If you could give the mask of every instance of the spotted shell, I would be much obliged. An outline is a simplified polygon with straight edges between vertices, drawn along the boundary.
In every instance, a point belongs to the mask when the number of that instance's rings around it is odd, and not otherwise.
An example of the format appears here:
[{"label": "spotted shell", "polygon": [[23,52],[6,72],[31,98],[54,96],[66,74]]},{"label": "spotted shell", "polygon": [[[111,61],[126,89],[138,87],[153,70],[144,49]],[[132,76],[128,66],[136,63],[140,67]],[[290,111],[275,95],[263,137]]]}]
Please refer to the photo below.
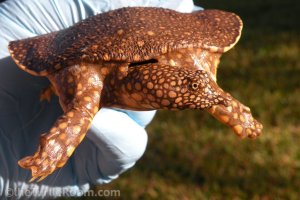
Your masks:
[{"label": "spotted shell", "polygon": [[29,72],[35,75],[46,75],[59,69],[65,67],[82,62],[108,62],[116,61],[132,63],[147,60],[165,53],[184,48],[202,48],[214,52],[224,52],[233,47],[238,40],[241,34],[242,22],[238,16],[232,13],[218,10],[209,10],[199,11],[192,13],[179,13],[175,11],[167,9],[159,8],[127,7],[96,15],[80,22],[66,29],[59,31],[27,39],[10,42],[9,49],[12,56],[19,66]]}]

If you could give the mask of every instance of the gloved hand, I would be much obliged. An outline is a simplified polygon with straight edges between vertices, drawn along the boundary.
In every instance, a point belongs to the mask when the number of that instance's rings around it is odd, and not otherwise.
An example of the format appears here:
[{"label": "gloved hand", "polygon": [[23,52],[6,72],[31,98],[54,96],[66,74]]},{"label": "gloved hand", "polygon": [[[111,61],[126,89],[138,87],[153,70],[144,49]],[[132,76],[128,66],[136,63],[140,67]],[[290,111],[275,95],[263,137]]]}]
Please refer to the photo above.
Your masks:
[{"label": "gloved hand", "polygon": [[17,161],[25,156],[33,154],[37,148],[40,134],[49,130],[55,121],[62,112],[57,97],[52,97],[50,102],[45,101],[39,102],[40,91],[48,86],[49,82],[45,78],[32,76],[18,68],[9,56],[7,49],[8,42],[14,40],[30,37],[62,29],[90,16],[113,9],[128,6],[159,6],[187,12],[191,12],[194,8],[192,0],[182,0],[164,1],[156,0],[132,1],[120,0],[116,1],[70,0],[59,1],[55,0],[8,0],[0,4],[0,197],[11,196],[15,198],[25,196],[31,199],[36,198],[75,195],[81,195],[89,189],[91,184],[100,184],[107,183],[116,178],[123,172],[134,165],[144,152],[147,141],[147,135],[144,129],[154,116],[155,111],[136,112],[117,109],[101,109],[94,118],[86,139],[84,139],[66,165],[52,174],[40,183],[28,183],[31,176],[30,171],[22,169],[17,165]]}]

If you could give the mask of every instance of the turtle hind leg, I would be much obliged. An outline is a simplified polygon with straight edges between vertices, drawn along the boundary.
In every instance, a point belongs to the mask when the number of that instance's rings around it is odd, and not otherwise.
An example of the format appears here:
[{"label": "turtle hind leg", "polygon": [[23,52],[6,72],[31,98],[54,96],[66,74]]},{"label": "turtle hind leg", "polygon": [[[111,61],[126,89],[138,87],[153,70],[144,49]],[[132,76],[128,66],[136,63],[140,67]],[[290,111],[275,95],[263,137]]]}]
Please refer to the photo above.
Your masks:
[{"label": "turtle hind leg", "polygon": [[253,117],[251,113],[250,108],[244,105],[237,100],[232,97],[231,98],[231,99],[228,106],[220,105],[215,105],[208,109],[207,111],[220,121],[228,126],[241,138],[249,137],[250,138],[255,138],[260,135],[263,127],[261,123],[260,123],[255,119]]},{"label": "turtle hind leg", "polygon": [[53,95],[57,95],[57,91],[56,93],[54,86],[51,84],[50,83],[49,87],[46,88],[41,91],[40,97],[40,101],[48,100],[46,101],[50,102],[51,98]]},{"label": "turtle hind leg", "polygon": [[63,115],[59,117],[49,132],[41,136],[38,150],[33,156],[29,156],[22,159],[18,162],[21,167],[28,169],[32,171],[32,180],[40,177],[40,180],[42,180],[58,168],[62,167],[67,161],[81,141],[82,141],[86,134],[94,116],[99,109],[100,101],[100,96],[102,88],[102,82],[95,68],[91,68],[69,67],[56,74],[49,78],[56,89],[60,98],[60,102],[63,107],[64,113]]}]

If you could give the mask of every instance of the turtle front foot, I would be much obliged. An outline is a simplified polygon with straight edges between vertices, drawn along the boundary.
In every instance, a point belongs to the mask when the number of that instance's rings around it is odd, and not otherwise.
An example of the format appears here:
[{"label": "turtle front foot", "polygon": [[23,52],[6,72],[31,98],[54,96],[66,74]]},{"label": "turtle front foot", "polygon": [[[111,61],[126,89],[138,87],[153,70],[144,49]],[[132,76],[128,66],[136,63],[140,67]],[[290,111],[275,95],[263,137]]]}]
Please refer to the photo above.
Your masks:
[{"label": "turtle front foot", "polygon": [[223,123],[227,125],[235,132],[238,137],[243,138],[247,137],[251,138],[255,138],[261,134],[263,127],[263,125],[255,119],[252,116],[250,108],[244,105],[234,98],[233,97],[228,106],[220,105],[215,105],[211,107],[208,111],[210,113],[216,118]]},{"label": "turtle front foot", "polygon": [[[93,115],[87,110],[79,107],[75,107],[67,112],[59,118],[51,129],[50,132],[41,136],[40,141],[39,147],[37,151],[33,156],[29,156],[22,159],[17,163],[23,168],[31,170],[32,174],[32,179],[29,181],[33,181],[37,178],[41,178],[37,181],[41,181],[57,169],[63,167],[76,148],[85,136],[88,129],[91,123]],[[94,106],[91,104],[87,104],[89,105]]]},{"label": "turtle front foot", "polygon": [[39,178],[38,182],[42,180],[52,173],[58,168],[63,166],[67,161],[69,157],[68,158],[68,153],[71,154],[70,150],[71,151],[73,152],[75,148],[71,149],[70,148],[66,149],[66,147],[59,138],[47,138],[47,134],[46,136],[45,134],[41,136],[40,143],[39,147],[36,153],[32,156],[28,156],[20,160],[19,160],[18,164],[23,168],[31,170],[32,174],[32,179],[29,181],[31,182]]},{"label": "turtle front foot", "polygon": [[[251,113],[251,111],[249,107],[245,106],[239,102],[236,103],[238,104],[233,103],[232,105],[235,105],[238,111],[234,112],[232,118],[233,116],[232,124],[230,125],[232,129],[239,137],[243,138],[247,137],[251,138],[255,138],[259,136],[261,134],[263,127],[263,125],[255,119],[253,117]],[[230,109],[230,108],[231,107],[227,108]]]}]

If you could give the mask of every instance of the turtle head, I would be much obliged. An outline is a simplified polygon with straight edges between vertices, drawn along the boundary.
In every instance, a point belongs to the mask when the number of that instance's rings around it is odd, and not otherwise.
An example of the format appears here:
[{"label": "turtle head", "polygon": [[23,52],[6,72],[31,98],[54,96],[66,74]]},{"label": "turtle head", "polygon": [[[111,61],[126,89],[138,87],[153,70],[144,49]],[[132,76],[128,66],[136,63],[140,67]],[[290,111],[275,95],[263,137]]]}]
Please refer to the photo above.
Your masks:
[{"label": "turtle head", "polygon": [[205,70],[188,70],[183,68],[179,68],[167,65],[147,64],[146,65],[129,67],[128,74],[124,79],[116,81],[113,75],[106,78],[106,83],[104,89],[105,93],[102,100],[103,106],[124,108],[138,110],[169,109],[205,109],[209,108],[213,105],[220,104],[227,105],[227,95],[213,80]]},{"label": "turtle head", "polygon": [[[204,70],[197,70],[197,71],[182,69],[174,69],[168,69],[173,71],[173,76],[169,79],[162,85],[167,85],[170,87],[164,87],[163,92],[165,94],[161,102],[162,106],[164,104],[163,101],[169,101],[170,103],[169,107],[176,109],[205,109],[209,108],[214,105],[221,104],[227,106],[228,104],[228,97],[225,92],[221,89],[211,77],[209,73]],[[174,79],[173,82],[171,79]]]}]

